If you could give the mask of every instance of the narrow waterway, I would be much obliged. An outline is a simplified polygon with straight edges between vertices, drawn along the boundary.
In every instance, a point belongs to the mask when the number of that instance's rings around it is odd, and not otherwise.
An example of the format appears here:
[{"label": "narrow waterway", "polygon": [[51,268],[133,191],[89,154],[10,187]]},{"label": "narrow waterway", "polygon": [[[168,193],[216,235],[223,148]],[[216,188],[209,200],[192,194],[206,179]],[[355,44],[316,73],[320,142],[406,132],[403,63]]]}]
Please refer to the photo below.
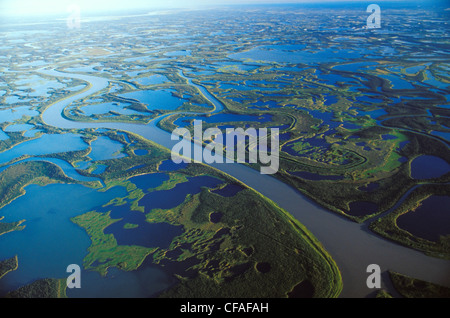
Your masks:
[{"label": "narrow waterway", "polygon": [[[429,257],[420,252],[405,247],[379,237],[369,232],[364,224],[358,224],[325,209],[306,197],[298,191],[269,175],[263,175],[258,171],[240,164],[211,164],[211,166],[231,176],[262,194],[290,213],[304,225],[320,241],[336,262],[342,274],[344,287],[340,297],[366,297],[373,294],[374,290],[368,289],[366,283],[368,275],[366,271],[368,264],[378,264],[383,272],[390,270],[421,279],[450,287],[450,261]],[[42,116],[45,123],[49,125],[64,129],[106,128],[120,130],[135,133],[170,150],[178,141],[171,141],[171,134],[158,128],[157,124],[163,117],[152,120],[148,125],[121,123],[87,123],[70,121],[62,117],[62,110],[74,101],[91,95],[107,87],[109,82],[106,78],[76,74],[63,73],[52,70],[40,70],[41,73],[51,76],[59,77],[76,78],[90,83],[89,88],[79,93],[60,100],[49,106]],[[215,107],[212,112],[218,112],[223,109],[223,105],[203,87],[197,85],[180,73],[187,81],[191,85],[197,88]],[[383,282],[383,287],[390,289],[390,282]]]}]

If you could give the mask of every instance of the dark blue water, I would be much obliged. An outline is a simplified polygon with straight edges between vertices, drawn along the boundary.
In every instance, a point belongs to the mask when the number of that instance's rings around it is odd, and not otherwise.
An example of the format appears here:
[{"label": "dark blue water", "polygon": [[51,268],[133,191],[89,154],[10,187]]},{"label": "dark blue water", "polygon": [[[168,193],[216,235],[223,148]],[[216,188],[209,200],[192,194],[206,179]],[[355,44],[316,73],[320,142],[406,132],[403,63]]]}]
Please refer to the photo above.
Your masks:
[{"label": "dark blue water", "polygon": [[20,119],[24,116],[34,117],[39,115],[39,112],[31,109],[31,107],[27,106],[23,106],[21,107],[15,107],[11,109],[0,110],[0,123],[7,122],[13,122]]},{"label": "dark blue water", "polygon": [[0,295],[38,279],[47,278],[62,278],[67,277],[66,269],[69,264],[81,264],[91,242],[85,231],[70,221],[70,218],[83,214],[110,201],[114,198],[126,196],[128,192],[122,187],[115,187],[105,192],[101,192],[79,185],[70,185],[54,184],[43,187],[35,185],[31,185],[25,188],[26,194],[0,210],[0,215],[5,216],[4,222],[14,222],[25,219],[25,230],[17,231],[0,236],[0,259],[6,259],[18,254],[19,266],[17,270],[6,275],[0,282]]},{"label": "dark blue water", "polygon": [[361,128],[362,127],[358,125],[353,123],[348,122],[344,122],[343,124],[342,122],[342,127],[349,130],[357,130]]},{"label": "dark blue water", "polygon": [[398,149],[401,150],[408,144],[411,142],[408,140],[407,140],[405,141],[400,142]]},{"label": "dark blue water", "polygon": [[4,129],[5,132],[21,132],[29,130],[34,128],[35,127],[34,125],[26,124],[15,124],[9,126]]},{"label": "dark blue water", "polygon": [[270,45],[266,46],[260,46],[245,52],[232,54],[228,57],[238,60],[243,60],[250,59],[256,61],[287,63],[291,64],[296,63],[310,64],[321,63],[324,61],[331,62],[341,62],[347,59],[352,59],[361,57],[360,53],[355,51],[344,49],[337,47],[326,48],[316,51],[308,51],[304,45]]},{"label": "dark blue water", "polygon": [[368,69],[370,65],[371,66],[374,66],[378,64],[378,62],[354,62],[356,63],[352,63],[334,66],[333,69],[341,71],[354,72],[356,72],[360,70]]},{"label": "dark blue water", "polygon": [[[132,211],[129,203],[121,206],[106,207],[104,208],[111,211],[110,215],[112,219],[119,219],[121,220],[105,228],[104,233],[107,234],[113,234],[119,246],[120,245],[134,245],[148,247],[153,247],[168,248],[174,237],[183,234],[183,226],[174,226],[167,223],[150,223],[146,221],[146,217],[144,213],[137,211]],[[130,224],[137,225],[137,227],[129,229],[124,228],[125,224]],[[150,209],[152,207],[145,207]]]},{"label": "dark blue water", "polygon": [[385,79],[386,79],[391,82],[393,90],[394,89],[414,89],[414,86],[412,85],[407,81],[406,81],[395,75],[381,75],[379,76]]},{"label": "dark blue water", "polygon": [[88,156],[95,161],[114,159],[122,158],[127,156],[126,154],[122,153],[123,147],[122,143],[103,136],[98,138],[91,143],[92,150]]},{"label": "dark blue water", "polygon": [[145,191],[155,188],[163,184],[164,181],[168,181],[169,180],[169,176],[167,174],[163,173],[157,173],[153,174],[150,174],[133,177],[129,179],[129,181],[136,185],[139,188]]},{"label": "dark blue water", "polygon": [[163,161],[158,168],[159,171],[175,171],[180,170],[186,168],[188,164],[183,162],[182,162],[179,164],[174,163],[172,160],[165,160],[167,161]]},{"label": "dark blue water", "polygon": [[226,197],[232,197],[244,189],[241,185],[235,184],[230,184],[224,187],[224,188],[213,191],[212,192],[220,195]]},{"label": "dark blue water", "polygon": [[147,104],[148,109],[153,110],[157,109],[168,110],[174,110],[181,106],[185,102],[186,101],[172,95],[172,93],[176,91],[168,89],[154,91],[152,90],[136,91],[119,95],[120,97],[138,100],[140,103]]},{"label": "dark blue water", "polygon": [[450,235],[450,196],[432,196],[427,199],[425,199],[415,211],[411,211],[398,217],[397,222],[398,226],[416,236],[432,241],[438,241],[440,236]]},{"label": "dark blue water", "polygon": [[156,74],[148,77],[137,78],[135,81],[139,83],[141,85],[153,85],[162,84],[169,81],[168,80],[167,77],[163,75]]},{"label": "dark blue water", "polygon": [[398,137],[393,135],[387,134],[383,135],[382,136],[382,140],[393,140],[398,139]]},{"label": "dark blue water", "polygon": [[418,157],[411,162],[411,177],[415,179],[428,179],[437,178],[442,176],[450,172],[450,164],[446,161],[440,158],[435,156],[424,155],[419,157]]},{"label": "dark blue water", "polygon": [[4,131],[0,129],[0,141],[8,140],[9,138],[9,137]]},{"label": "dark blue water", "polygon": [[324,105],[329,106],[338,102],[338,98],[335,96],[326,95],[325,97],[324,104]]},{"label": "dark blue water", "polygon": [[26,154],[32,156],[37,156],[55,153],[83,150],[89,147],[81,138],[81,135],[69,133],[67,134],[46,134],[37,139],[24,142],[4,152],[0,153],[0,164],[8,162],[11,160]]}]

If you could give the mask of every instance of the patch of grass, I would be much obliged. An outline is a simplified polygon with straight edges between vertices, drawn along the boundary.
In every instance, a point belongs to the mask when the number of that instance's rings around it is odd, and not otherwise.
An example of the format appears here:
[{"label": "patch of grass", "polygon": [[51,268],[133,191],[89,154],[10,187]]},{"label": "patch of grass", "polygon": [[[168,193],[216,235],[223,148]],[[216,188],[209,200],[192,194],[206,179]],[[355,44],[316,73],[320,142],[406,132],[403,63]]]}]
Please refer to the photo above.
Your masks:
[{"label": "patch of grass", "polygon": [[450,259],[450,236],[441,236],[441,239],[437,242],[430,241],[413,235],[407,231],[398,227],[396,221],[398,217],[417,208],[422,201],[433,195],[440,195],[447,196],[450,190],[450,185],[428,184],[420,187],[411,192],[401,205],[395,210],[383,217],[378,219],[370,224],[370,229],[375,232],[385,237],[426,253],[435,257]]},{"label": "patch of grass", "polygon": [[46,185],[51,183],[55,183],[59,182],[64,183],[78,183],[78,182],[64,175],[63,171],[57,166],[48,162],[26,162],[24,163],[16,164],[6,169],[0,176],[0,208],[8,204],[15,199],[25,193],[24,187],[30,184]]},{"label": "patch of grass", "polygon": [[66,279],[43,279],[34,282],[28,285],[22,287],[12,292],[9,293],[4,297],[9,298],[67,298],[66,293]]},{"label": "patch of grass", "polygon": [[[19,231],[24,229],[25,227],[25,226],[21,224],[26,221],[25,220],[21,220],[21,221],[10,223],[0,222],[0,236],[7,233],[14,231]],[[4,219],[4,217],[0,217],[0,221]]]},{"label": "patch of grass", "polygon": [[108,268],[115,267],[125,271],[132,271],[138,268],[149,254],[153,253],[156,249],[147,248],[140,246],[128,246],[118,245],[116,240],[113,234],[104,234],[104,229],[110,225],[118,221],[111,219],[109,213],[100,213],[92,211],[76,217],[72,218],[71,221],[85,229],[91,240],[91,245],[88,249],[88,255],[83,259],[84,267],[89,270],[94,270],[103,275],[107,274]]},{"label": "patch of grass", "polygon": [[438,285],[428,282],[417,279],[404,275],[394,272],[390,271],[389,274],[392,282],[395,288],[403,297],[410,298],[450,298],[450,288]]},{"label": "patch of grass", "polygon": [[[166,222],[176,225],[183,225],[186,232],[174,239],[169,249],[157,251],[154,255],[154,261],[170,270],[180,278],[180,284],[164,293],[160,297],[285,297],[299,281],[307,280],[313,283],[313,297],[337,297],[342,289],[340,274],[334,262],[307,230],[298,222],[274,204],[250,189],[244,190],[233,197],[226,198],[204,189],[201,193],[186,198],[185,202],[176,208],[167,210],[155,209],[147,213],[147,222]],[[210,222],[209,215],[212,211],[220,212],[223,216],[219,223]],[[270,271],[262,273],[255,268],[258,263],[269,264]],[[253,251],[247,254],[242,250]],[[245,211],[240,206],[246,206]]]},{"label": "patch of grass", "polygon": [[18,267],[18,260],[17,255],[13,257],[12,258],[0,261],[0,279],[6,275],[8,273],[17,269]]}]

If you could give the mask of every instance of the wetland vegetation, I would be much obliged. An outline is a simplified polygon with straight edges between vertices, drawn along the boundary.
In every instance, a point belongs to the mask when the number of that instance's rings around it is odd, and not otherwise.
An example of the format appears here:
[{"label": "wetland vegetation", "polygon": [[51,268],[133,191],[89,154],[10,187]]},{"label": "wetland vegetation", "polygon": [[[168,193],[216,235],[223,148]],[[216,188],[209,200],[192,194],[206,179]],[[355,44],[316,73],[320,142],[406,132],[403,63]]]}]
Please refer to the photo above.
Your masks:
[{"label": "wetland vegetation", "polygon": [[[387,5],[385,25],[381,30],[365,30],[365,8],[346,6],[329,9],[341,19],[324,19],[321,7],[290,6],[223,8],[216,12],[204,10],[117,18],[107,17],[82,23],[83,32],[67,31],[65,24],[45,23],[35,29],[27,24],[0,24],[0,80],[0,245],[17,237],[17,254],[12,246],[0,247],[0,297],[50,297],[81,296],[65,289],[63,267],[45,273],[45,257],[37,262],[43,273],[32,272],[30,263],[31,244],[22,243],[40,228],[37,218],[52,227],[52,220],[78,240],[70,249],[91,280],[101,279],[105,287],[116,290],[120,281],[145,273],[151,289],[145,290],[130,282],[130,295],[168,297],[338,297],[343,289],[342,275],[331,253],[303,224],[271,200],[231,176],[202,164],[172,164],[169,150],[133,132],[101,126],[109,123],[120,124],[153,125],[170,133],[180,126],[192,131],[194,119],[203,120],[203,128],[280,128],[280,168],[275,177],[339,216],[366,225],[372,233],[438,258],[450,259],[450,231],[447,212],[450,177],[449,116],[450,77],[448,73],[448,25],[439,7],[422,10],[409,6],[398,8]],[[107,80],[105,88],[71,102],[62,112],[63,119],[91,126],[66,129],[47,124],[42,114],[57,103],[89,90],[94,84],[78,78],[52,76],[39,71],[46,68],[69,74],[83,74]],[[391,272],[390,280],[403,297],[447,295],[445,289]],[[60,194],[60,201],[73,203],[59,208],[47,202],[35,203],[33,215],[26,206],[39,194],[51,198],[50,190]],[[42,240],[51,245],[50,235],[61,235],[54,229]],[[246,142],[247,152],[258,146]],[[250,168],[259,169],[259,165],[247,163]],[[45,248],[35,247],[44,256]],[[417,36],[427,31],[428,37]],[[420,30],[413,29],[421,21]]]}]

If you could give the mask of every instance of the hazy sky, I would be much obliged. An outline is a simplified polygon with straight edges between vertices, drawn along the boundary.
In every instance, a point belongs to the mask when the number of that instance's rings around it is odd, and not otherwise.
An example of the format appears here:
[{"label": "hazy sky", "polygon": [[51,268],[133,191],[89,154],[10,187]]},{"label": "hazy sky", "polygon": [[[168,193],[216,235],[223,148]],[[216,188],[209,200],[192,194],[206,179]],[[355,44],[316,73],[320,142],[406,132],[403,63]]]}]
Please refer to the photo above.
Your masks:
[{"label": "hazy sky", "polygon": [[[202,5],[243,4],[250,3],[256,4],[271,3],[299,3],[304,2],[308,3],[327,2],[337,2],[343,0],[0,0],[0,10],[2,15],[31,15],[54,14],[65,14],[71,4],[77,4],[82,12],[111,10],[112,9],[120,10],[137,8],[142,9],[160,7],[196,7]],[[384,0],[358,0],[358,2],[378,3]]]}]

